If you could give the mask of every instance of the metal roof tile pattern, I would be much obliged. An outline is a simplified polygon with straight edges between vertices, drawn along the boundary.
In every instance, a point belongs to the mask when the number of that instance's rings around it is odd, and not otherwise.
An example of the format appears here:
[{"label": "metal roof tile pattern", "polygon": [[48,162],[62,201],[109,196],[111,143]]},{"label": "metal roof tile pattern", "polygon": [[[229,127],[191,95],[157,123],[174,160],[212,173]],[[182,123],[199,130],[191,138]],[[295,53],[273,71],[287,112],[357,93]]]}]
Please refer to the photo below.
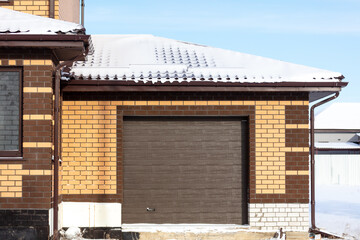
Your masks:
[{"label": "metal roof tile pattern", "polygon": [[60,20],[42,17],[20,12],[7,9],[3,8],[0,8],[0,34],[49,34],[75,34],[84,33],[84,29],[82,25],[77,24]]},{"label": "metal roof tile pattern", "polygon": [[245,82],[249,83],[296,82],[339,82],[340,73],[285,62],[263,57],[227,50],[205,46],[149,35],[92,35],[92,41],[95,53],[88,55],[86,62],[76,62],[72,69],[72,75],[77,79],[91,79],[110,80],[131,81],[148,83],[204,81],[240,83]]}]

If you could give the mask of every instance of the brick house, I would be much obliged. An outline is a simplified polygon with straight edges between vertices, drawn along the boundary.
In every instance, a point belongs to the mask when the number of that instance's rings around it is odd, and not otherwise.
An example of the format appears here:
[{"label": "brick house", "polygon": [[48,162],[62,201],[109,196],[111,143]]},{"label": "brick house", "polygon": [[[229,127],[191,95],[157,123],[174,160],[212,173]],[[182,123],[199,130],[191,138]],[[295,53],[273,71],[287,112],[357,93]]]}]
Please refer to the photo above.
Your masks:
[{"label": "brick house", "polygon": [[[52,208],[58,209],[56,229],[75,226],[104,231],[122,227],[123,232],[140,223],[158,224],[169,223],[233,224],[247,228],[274,231],[282,227],[285,231],[307,231],[309,227],[309,103],[338,92],[347,85],[340,73],[313,68],[246,54],[147,35],[93,35],[90,40],[80,25],[0,9],[0,17],[22,20],[21,26],[10,26],[0,34],[0,87],[6,91],[0,96],[6,103],[0,110],[3,131],[0,136],[0,182],[0,214],[5,217],[2,226],[35,227],[42,239],[53,232]],[[58,66],[59,62],[72,60],[90,50],[86,58]],[[61,100],[61,118],[57,109],[56,99]],[[52,72],[63,66],[61,76]],[[31,216],[32,221],[24,221],[24,216]],[[56,87],[61,78],[61,88]],[[58,158],[62,163],[58,170]]]}]

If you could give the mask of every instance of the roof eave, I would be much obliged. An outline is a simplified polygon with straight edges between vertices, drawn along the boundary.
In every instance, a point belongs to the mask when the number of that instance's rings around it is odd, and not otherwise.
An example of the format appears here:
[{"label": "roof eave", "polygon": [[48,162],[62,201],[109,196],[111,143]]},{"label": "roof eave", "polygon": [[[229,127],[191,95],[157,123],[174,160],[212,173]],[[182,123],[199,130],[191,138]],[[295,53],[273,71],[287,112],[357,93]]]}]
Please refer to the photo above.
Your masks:
[{"label": "roof eave", "polygon": [[78,34],[7,34],[2,33],[1,35],[0,33],[0,41],[84,41],[84,42],[89,40],[90,35]]},{"label": "roof eave", "polygon": [[44,35],[38,34],[32,35],[18,34],[0,34],[0,47],[10,47],[33,48],[47,48],[55,51],[57,56],[59,60],[64,61],[72,59],[77,56],[83,52],[83,49],[88,47],[90,44],[89,40],[91,35]]},{"label": "roof eave", "polygon": [[251,92],[255,91],[262,92],[329,92],[329,93],[341,91],[341,88],[347,86],[348,82],[285,82],[263,83],[235,83],[213,82],[206,81],[202,82],[195,81],[189,82],[164,82],[166,83],[159,82],[151,83],[128,81],[106,80],[74,80],[69,82],[63,83],[63,92],[108,92],[121,91],[119,92],[128,91],[148,91],[187,92]]},{"label": "roof eave", "polygon": [[168,79],[164,83],[163,79],[158,79],[158,82],[152,81],[153,82],[140,80],[141,81],[127,80],[114,80],[92,79],[83,79],[79,77],[75,77],[75,78],[67,83],[67,85],[74,85],[99,86],[109,86],[107,85],[116,86],[159,86],[166,87],[183,86],[190,87],[188,86],[215,87],[305,87],[338,87],[342,88],[347,86],[349,82],[343,82],[339,81],[335,82],[331,81],[313,82],[299,82],[301,81],[293,82],[288,81],[278,82],[226,82],[203,80],[205,81],[194,81],[197,79],[190,79],[190,81],[186,81],[187,79]]},{"label": "roof eave", "polygon": [[314,149],[318,152],[323,152],[336,151],[343,152],[347,151],[356,153],[360,153],[360,148],[316,148]]}]

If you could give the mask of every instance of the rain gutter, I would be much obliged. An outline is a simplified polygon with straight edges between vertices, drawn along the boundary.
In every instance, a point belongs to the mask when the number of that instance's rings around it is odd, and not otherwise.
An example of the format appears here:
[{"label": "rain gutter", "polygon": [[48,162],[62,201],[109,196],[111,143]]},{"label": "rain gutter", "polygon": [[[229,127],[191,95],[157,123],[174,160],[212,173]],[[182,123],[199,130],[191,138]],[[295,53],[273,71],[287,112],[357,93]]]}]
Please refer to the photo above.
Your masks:
[{"label": "rain gutter", "polygon": [[360,149],[358,148],[315,148],[315,153],[321,152],[336,151],[348,151],[359,152],[360,154]]},{"label": "rain gutter", "polygon": [[259,91],[264,92],[280,91],[281,92],[293,91],[300,92],[329,92],[331,93],[340,91],[342,87],[347,86],[348,82],[329,82],[317,83],[300,82],[290,83],[286,82],[274,83],[227,83],[207,81],[199,82],[201,81],[185,82],[167,82],[163,83],[159,82],[136,82],[129,80],[76,80],[76,79],[67,83],[63,90],[65,92],[92,92],[135,91],[194,91],[198,92],[201,91],[213,91],[236,92],[240,91],[245,92]]},{"label": "rain gutter", "polygon": [[335,99],[339,96],[339,92],[336,92],[334,96],[325,99],[315,104],[311,107],[310,114],[310,158],[311,164],[310,162],[311,174],[311,230],[316,231],[314,230],[318,230],[316,226],[315,219],[315,147],[314,143],[315,133],[314,128],[315,118],[314,111],[315,113],[315,108],[322,105]]},{"label": "rain gutter", "polygon": [[[89,39],[89,35],[67,35],[53,34],[49,35],[43,34],[33,34],[29,35],[25,34],[0,34],[0,42],[3,41],[17,41],[21,42],[30,41],[52,41],[56,42],[67,41],[72,42],[77,41],[81,41],[87,43],[88,43]],[[84,29],[80,29],[77,31],[81,32],[85,30]]]}]

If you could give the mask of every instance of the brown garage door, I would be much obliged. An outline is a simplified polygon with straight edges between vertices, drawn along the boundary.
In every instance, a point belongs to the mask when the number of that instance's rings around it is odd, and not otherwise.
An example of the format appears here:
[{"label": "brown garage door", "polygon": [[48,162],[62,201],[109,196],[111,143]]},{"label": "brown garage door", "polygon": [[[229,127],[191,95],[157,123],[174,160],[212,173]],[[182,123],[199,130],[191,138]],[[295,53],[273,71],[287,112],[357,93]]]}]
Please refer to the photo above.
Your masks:
[{"label": "brown garage door", "polygon": [[173,118],[125,117],[123,128],[124,186],[123,223],[205,223],[228,224],[243,224],[247,222],[246,180],[247,164],[247,130],[247,122],[239,118]]}]

